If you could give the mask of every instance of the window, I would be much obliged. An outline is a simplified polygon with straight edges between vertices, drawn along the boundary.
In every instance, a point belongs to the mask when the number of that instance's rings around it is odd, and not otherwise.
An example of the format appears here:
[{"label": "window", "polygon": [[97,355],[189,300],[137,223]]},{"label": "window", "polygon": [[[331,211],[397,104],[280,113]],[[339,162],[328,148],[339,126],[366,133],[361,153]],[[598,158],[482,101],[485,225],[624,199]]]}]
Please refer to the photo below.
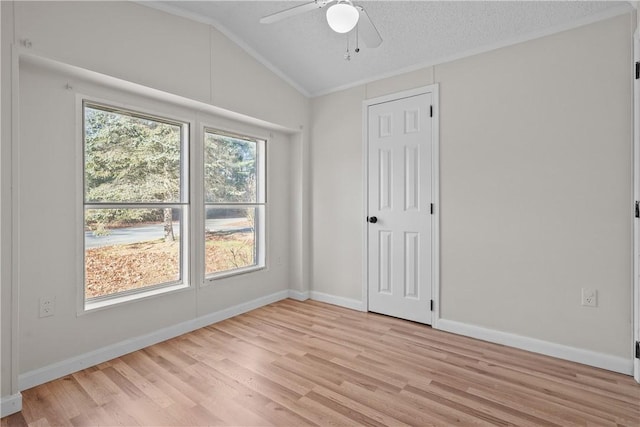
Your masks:
[{"label": "window", "polygon": [[83,105],[84,151],[84,285],[85,304],[187,282],[186,254],[186,221],[188,217],[188,124],[84,101]]},{"label": "window", "polygon": [[205,218],[204,233],[205,248],[204,255],[205,277],[212,277],[233,272],[247,271],[265,266],[264,234],[265,204],[265,141],[226,133],[220,131],[207,129],[204,134],[204,182]]},{"label": "window", "polygon": [[[84,295],[85,309],[91,309],[188,286],[190,278],[210,280],[265,268],[266,165],[266,140],[205,128],[202,133],[203,143],[193,155],[204,167],[195,171],[197,179],[189,178],[189,123],[85,100],[82,105],[83,118],[83,191]],[[202,195],[204,204],[196,208],[205,216],[191,230],[189,222],[190,212],[197,218],[202,218],[191,210],[189,191]],[[189,236],[203,236],[203,240],[189,242]],[[192,254],[197,262],[189,262]],[[199,268],[194,273],[189,266]]]}]

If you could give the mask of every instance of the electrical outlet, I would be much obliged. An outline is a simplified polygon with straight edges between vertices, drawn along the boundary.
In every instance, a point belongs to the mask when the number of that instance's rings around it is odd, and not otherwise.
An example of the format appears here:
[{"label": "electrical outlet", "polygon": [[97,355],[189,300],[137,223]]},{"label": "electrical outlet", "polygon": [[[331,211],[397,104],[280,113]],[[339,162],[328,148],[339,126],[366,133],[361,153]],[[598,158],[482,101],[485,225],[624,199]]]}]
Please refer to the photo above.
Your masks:
[{"label": "electrical outlet", "polygon": [[39,317],[41,318],[46,317],[53,316],[55,312],[55,297],[41,297],[39,301]]},{"label": "electrical outlet", "polygon": [[582,288],[582,292],[581,305],[584,306],[593,307],[597,307],[597,290]]}]

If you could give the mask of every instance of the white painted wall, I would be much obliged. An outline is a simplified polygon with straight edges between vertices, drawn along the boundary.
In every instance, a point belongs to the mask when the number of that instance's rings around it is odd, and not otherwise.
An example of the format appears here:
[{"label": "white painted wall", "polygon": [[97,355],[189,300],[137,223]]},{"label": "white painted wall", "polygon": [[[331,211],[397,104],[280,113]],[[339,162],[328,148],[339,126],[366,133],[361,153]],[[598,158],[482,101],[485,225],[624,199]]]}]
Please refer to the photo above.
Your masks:
[{"label": "white painted wall", "polygon": [[[268,143],[268,216],[267,221],[269,268],[259,272],[231,277],[201,288],[196,281],[190,290],[162,296],[78,316],[76,312],[76,297],[81,275],[77,268],[78,210],[76,161],[79,150],[77,139],[76,94],[122,103],[163,116],[183,118],[193,117],[189,110],[178,106],[169,106],[116,90],[106,88],[21,61],[20,68],[20,108],[19,225],[16,230],[20,237],[19,262],[17,267],[20,277],[20,370],[21,374],[133,337],[139,336],[283,290],[288,289],[289,213],[289,137],[274,132]],[[38,299],[42,296],[56,296],[56,315],[46,318],[38,318]],[[243,126],[224,119],[208,117],[200,111],[199,119],[225,129],[240,130]],[[273,262],[278,255],[284,260],[280,266]],[[65,89],[68,82],[73,90]],[[43,206],[48,214],[43,217]]]},{"label": "white painted wall", "polygon": [[[631,364],[632,232],[632,116],[631,45],[636,16],[628,14],[590,25],[325,96],[312,100],[313,266],[312,291],[359,299],[362,286],[362,165],[362,103],[364,99],[435,82],[440,84],[441,316],[449,320],[621,358]],[[580,306],[580,288],[598,289],[599,308],[588,308]]]},{"label": "white painted wall", "polygon": [[[17,380],[12,387],[11,378],[39,371],[62,361],[150,333],[197,319],[270,295],[285,295],[291,280],[308,280],[307,256],[290,257],[292,243],[303,249],[303,227],[307,227],[308,195],[299,194],[309,188],[308,132],[309,100],[258,63],[213,28],[130,2],[2,2],[2,272],[2,398],[17,392]],[[27,39],[30,43],[29,53],[226,109],[270,123],[276,128],[289,130],[285,133],[270,131],[268,159],[269,230],[268,269],[222,280],[217,284],[148,299],[84,315],[76,315],[76,292],[78,284],[75,242],[77,232],[75,186],[76,135],[75,106],[76,92],[112,99],[128,100],[133,105],[183,116],[191,114],[183,106],[169,106],[74,78],[71,91],[64,88],[70,77],[54,70],[20,61],[20,162],[10,163],[11,133],[4,123],[11,123],[10,92],[11,48]],[[11,370],[11,345],[10,300],[12,272],[20,277],[14,288],[20,291],[18,340],[19,370]],[[11,223],[11,170],[19,189],[19,215],[13,222],[19,235],[19,264],[12,264],[10,235]],[[56,296],[56,315],[43,319],[38,318],[38,297],[45,295]],[[247,128],[247,124],[211,117],[206,121],[235,129]],[[43,222],[39,213],[44,205],[56,220]],[[308,289],[307,283],[295,283],[294,288]],[[293,161],[303,161],[301,166],[292,168]],[[204,118],[208,113],[200,112],[197,117]]]},{"label": "white painted wall", "polygon": [[215,29],[210,26],[172,15],[136,3],[103,1],[89,2],[21,2],[15,2],[16,41],[29,39],[33,50],[63,62],[204,102],[294,129],[306,124],[308,100]]},{"label": "white painted wall", "polygon": [[311,101],[312,121],[311,135],[312,183],[312,218],[311,223],[312,245],[312,292],[345,298],[362,302],[362,270],[364,261],[362,257],[362,224],[365,219],[363,208],[364,199],[362,178],[363,174],[362,155],[362,100],[373,98],[433,83],[433,68],[428,68],[373,82],[362,86],[315,98]]},{"label": "white painted wall", "polygon": [[406,90],[429,85],[433,83],[434,66],[425,68],[405,73],[401,75],[383,79],[368,83],[365,87],[366,91],[366,98],[370,99],[395,93],[401,92]]},{"label": "white painted wall", "polygon": [[11,139],[11,53],[10,49],[13,32],[13,25],[12,21],[13,9],[12,3],[0,2],[1,32],[0,40],[1,52],[1,67],[0,71],[1,83],[1,109],[0,126],[2,142],[0,146],[0,198],[2,205],[0,212],[0,303],[1,329],[0,358],[1,369],[0,374],[0,397],[11,396],[16,390],[12,390],[12,379],[14,375],[11,368],[12,360],[12,349],[11,334],[12,330],[11,315],[11,302],[12,298],[11,279],[11,229],[10,204],[5,203],[10,197],[11,167],[11,154],[9,145],[3,142]]},{"label": "white painted wall", "polygon": [[[309,170],[309,153],[310,149],[308,128],[292,137],[298,140],[291,143],[291,163],[290,176],[291,194],[300,194],[299,198],[291,198],[291,219],[290,228],[298,231],[291,234],[292,239],[290,248],[289,261],[291,266],[290,275],[290,289],[295,292],[292,296],[301,299],[308,298],[310,278],[310,235],[309,231],[310,225],[310,188],[309,175],[303,172]],[[299,179],[302,175],[306,179]]]},{"label": "white painted wall", "polygon": [[281,124],[291,129],[299,130],[301,126],[306,127],[308,116],[309,100],[271,72],[243,50],[215,29],[211,27],[212,62],[211,66],[212,80],[212,104],[234,111],[240,111],[247,115],[265,120],[269,122]]},{"label": "white painted wall", "polygon": [[312,290],[345,298],[361,300],[362,238],[362,223],[364,216],[362,209],[363,198],[362,183],[362,139],[361,132],[362,112],[362,101],[365,95],[363,86],[312,100],[311,156],[312,166],[312,216],[311,220],[312,244]]},{"label": "white painted wall", "polygon": [[[503,49],[436,68],[442,92],[441,127],[442,212],[442,317],[622,357],[630,357],[632,213],[629,207],[632,196],[632,115],[631,46],[633,29],[630,14],[528,43],[523,50]],[[599,307],[595,309],[580,306],[581,287],[598,289]]]}]

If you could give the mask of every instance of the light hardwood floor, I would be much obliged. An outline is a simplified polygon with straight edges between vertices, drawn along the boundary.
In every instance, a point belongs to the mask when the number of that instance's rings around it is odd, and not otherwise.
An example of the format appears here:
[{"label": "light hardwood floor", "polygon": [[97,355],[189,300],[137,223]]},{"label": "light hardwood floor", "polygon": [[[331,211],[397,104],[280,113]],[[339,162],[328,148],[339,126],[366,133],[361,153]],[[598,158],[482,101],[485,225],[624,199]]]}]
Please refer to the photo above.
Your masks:
[{"label": "light hardwood floor", "polygon": [[2,426],[28,424],[33,426],[128,425],[276,425],[280,426],[415,425],[617,425],[640,426],[640,387],[631,377],[506,347],[433,330],[426,326],[370,313],[363,313],[311,301],[284,300],[113,360],[23,392],[23,413],[2,419]]}]

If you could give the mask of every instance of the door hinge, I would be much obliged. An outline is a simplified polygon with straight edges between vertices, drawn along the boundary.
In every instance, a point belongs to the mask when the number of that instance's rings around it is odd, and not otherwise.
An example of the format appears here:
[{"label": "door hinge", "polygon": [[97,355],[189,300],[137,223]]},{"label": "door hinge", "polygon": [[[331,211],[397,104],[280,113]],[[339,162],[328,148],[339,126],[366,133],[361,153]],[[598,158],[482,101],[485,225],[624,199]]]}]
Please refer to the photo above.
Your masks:
[{"label": "door hinge", "polygon": [[434,311],[434,300],[430,300],[430,311]]},{"label": "door hinge", "polygon": [[432,202],[430,205],[430,214],[433,215],[434,213],[434,205]]},{"label": "door hinge", "polygon": [[433,107],[431,104],[430,109],[430,117],[433,117]]},{"label": "door hinge", "polygon": [[640,359],[640,341],[636,341],[635,350],[635,358],[636,358]]},{"label": "door hinge", "polygon": [[640,79],[640,62],[635,62],[635,79]]},{"label": "door hinge", "polygon": [[635,218],[640,218],[640,205],[639,207],[640,202],[638,201],[636,201],[635,204]]}]

